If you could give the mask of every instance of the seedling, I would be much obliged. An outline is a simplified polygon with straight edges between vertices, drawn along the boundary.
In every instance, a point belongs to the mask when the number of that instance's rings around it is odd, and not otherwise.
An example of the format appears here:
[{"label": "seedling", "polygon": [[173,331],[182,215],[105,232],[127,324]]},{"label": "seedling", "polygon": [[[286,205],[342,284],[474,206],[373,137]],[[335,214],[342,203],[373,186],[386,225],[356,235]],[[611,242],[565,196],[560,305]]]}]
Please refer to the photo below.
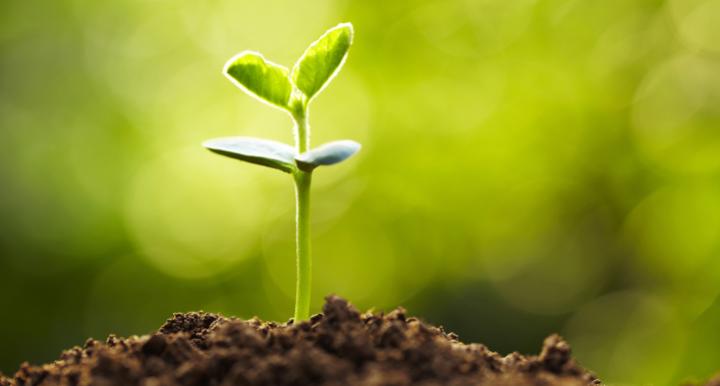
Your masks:
[{"label": "seedling", "polygon": [[225,76],[242,90],[261,101],[289,113],[294,124],[295,147],[280,142],[250,137],[226,137],[205,141],[204,146],[213,152],[243,161],[277,169],[292,176],[295,185],[296,207],[296,244],[297,266],[296,295],[294,321],[306,320],[309,316],[311,284],[310,201],[310,189],[313,170],[319,166],[336,164],[350,157],[360,149],[360,143],[348,140],[334,141],[310,150],[310,126],[308,120],[308,108],[310,103],[327,85],[343,65],[353,38],[353,29],[351,23],[342,23],[326,32],[316,41],[311,44],[290,71],[285,67],[266,60],[259,52],[244,51],[231,58],[224,67]]}]

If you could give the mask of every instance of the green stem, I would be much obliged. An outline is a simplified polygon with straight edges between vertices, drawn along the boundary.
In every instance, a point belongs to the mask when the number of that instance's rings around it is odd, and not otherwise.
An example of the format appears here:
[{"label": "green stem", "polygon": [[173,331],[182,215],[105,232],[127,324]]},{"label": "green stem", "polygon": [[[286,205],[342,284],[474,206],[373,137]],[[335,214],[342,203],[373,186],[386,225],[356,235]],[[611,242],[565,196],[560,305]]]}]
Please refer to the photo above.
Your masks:
[{"label": "green stem", "polygon": [[311,264],[310,221],[310,190],[312,174],[298,170],[294,175],[296,194],[296,243],[297,265],[296,297],[294,319],[296,321],[308,320],[309,316],[311,293]]},{"label": "green stem", "polygon": [[310,128],[306,111],[304,107],[303,108],[293,113],[293,117],[295,124],[295,135],[296,149],[298,154],[303,153],[309,150],[310,142]]},{"label": "green stem", "polygon": [[[307,172],[297,169],[293,174],[295,184],[296,200],[296,254],[297,258],[296,294],[294,320],[298,322],[309,318],[311,291],[311,271],[310,214],[310,191],[312,172]],[[297,110],[293,115],[295,123],[296,148],[298,153],[303,153],[309,149],[309,143],[310,131],[305,106]]]}]

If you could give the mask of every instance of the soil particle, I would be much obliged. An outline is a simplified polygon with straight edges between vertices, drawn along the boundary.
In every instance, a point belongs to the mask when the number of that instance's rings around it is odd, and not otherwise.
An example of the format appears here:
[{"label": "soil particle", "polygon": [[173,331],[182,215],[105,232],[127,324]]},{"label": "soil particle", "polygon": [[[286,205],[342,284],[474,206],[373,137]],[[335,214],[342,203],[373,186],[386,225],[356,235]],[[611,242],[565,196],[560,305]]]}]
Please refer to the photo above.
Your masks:
[{"label": "soil particle", "polygon": [[41,366],[23,365],[12,378],[0,377],[0,386],[176,386],[290,386],[309,385],[332,386],[463,386],[491,385],[500,386],[551,385],[580,386],[601,384],[593,375],[578,365],[572,357],[569,345],[560,336],[552,335],[546,339],[539,356],[524,356],[518,353],[502,356],[479,344],[463,344],[455,334],[407,316],[405,310],[398,309],[389,313],[360,313],[343,298],[329,296],[321,314],[315,315],[308,322],[279,324],[252,319],[246,321],[203,312],[175,314],[156,332],[146,336],[123,338],[111,336],[103,342],[89,339],[84,346],[66,350],[55,362]]}]

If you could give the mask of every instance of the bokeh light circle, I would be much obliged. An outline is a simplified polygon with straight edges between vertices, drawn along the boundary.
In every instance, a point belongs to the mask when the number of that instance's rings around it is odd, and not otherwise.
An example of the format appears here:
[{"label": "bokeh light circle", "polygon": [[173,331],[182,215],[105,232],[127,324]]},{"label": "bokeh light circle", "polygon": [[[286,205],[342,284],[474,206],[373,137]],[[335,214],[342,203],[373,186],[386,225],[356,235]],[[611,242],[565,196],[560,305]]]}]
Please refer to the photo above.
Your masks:
[{"label": "bokeh light circle", "polygon": [[537,0],[523,0],[507,2],[500,2],[488,0],[479,1],[464,1],[458,2],[434,1],[428,2],[417,8],[410,16],[419,33],[431,44],[444,53],[461,57],[475,57],[487,55],[504,49],[520,38],[529,26]]},{"label": "bokeh light circle", "polygon": [[707,173],[720,170],[720,132],[716,124],[720,118],[720,73],[717,62],[695,56],[681,55],[673,58],[657,67],[647,75],[638,89],[632,112],[632,122],[636,142],[646,157],[666,169],[674,172],[689,173]]},{"label": "bokeh light circle", "polygon": [[634,246],[637,269],[651,277],[653,282],[660,283],[678,300],[686,315],[690,318],[698,315],[711,304],[720,291],[720,262],[717,257],[720,252],[720,188],[711,184],[696,183],[662,188],[645,198],[630,214],[625,222],[624,233],[629,244]]},{"label": "bokeh light circle", "polygon": [[679,34],[684,43],[690,47],[696,49],[716,52],[720,52],[720,0],[672,0],[667,3],[667,7],[675,24]]},{"label": "bokeh light circle", "polygon": [[538,234],[536,239],[516,240],[513,245],[491,251],[492,256],[487,257],[484,261],[486,277],[497,290],[499,295],[511,305],[524,311],[544,315],[563,314],[575,308],[584,301],[594,296],[603,282],[605,270],[604,262],[591,250],[592,246],[574,238],[572,235],[564,236],[556,232]]},{"label": "bokeh light circle", "polygon": [[574,354],[583,365],[601,375],[605,384],[668,384],[680,362],[685,345],[686,333],[676,317],[675,311],[659,298],[645,292],[633,291],[624,291],[612,293],[596,299],[578,309],[567,323],[564,334],[572,344]]},{"label": "bokeh light circle", "polygon": [[242,165],[235,161],[223,158],[205,151],[199,144],[194,147],[166,153],[146,165],[137,175],[128,196],[127,209],[127,220],[130,233],[137,246],[154,266],[166,273],[176,276],[193,278],[209,276],[221,272],[229,266],[247,257],[250,250],[258,241],[264,218],[263,213],[273,195],[265,192],[261,185],[264,177],[269,179],[272,171],[254,166]]},{"label": "bokeh light circle", "polygon": [[[484,239],[478,247],[482,254],[483,275],[496,289],[499,295],[513,306],[528,312],[548,315],[565,313],[595,295],[604,281],[607,264],[596,248],[595,241],[581,237],[584,228],[594,226],[597,208],[580,203],[572,203],[570,193],[583,188],[571,181],[554,178],[540,178],[506,187],[504,197],[484,210],[489,223],[478,229],[481,233],[479,239]],[[573,214],[571,218],[557,210],[562,203],[568,205],[566,210]],[[580,206],[574,210],[571,206]]]}]

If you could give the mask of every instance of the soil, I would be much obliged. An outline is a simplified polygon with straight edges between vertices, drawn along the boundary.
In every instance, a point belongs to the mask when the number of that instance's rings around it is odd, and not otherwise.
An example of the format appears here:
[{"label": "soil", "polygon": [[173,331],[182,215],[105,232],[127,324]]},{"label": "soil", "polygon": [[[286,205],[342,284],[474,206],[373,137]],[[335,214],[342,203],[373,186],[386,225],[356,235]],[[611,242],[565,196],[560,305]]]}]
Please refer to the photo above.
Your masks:
[{"label": "soil", "polygon": [[315,315],[308,322],[280,324],[253,319],[245,321],[204,312],[174,314],[158,331],[150,335],[121,338],[110,336],[105,342],[89,339],[84,346],[65,350],[55,362],[41,366],[23,365],[12,378],[0,377],[0,386],[58,385],[67,386],[131,386],[213,386],[266,386],[314,385],[325,386],[436,386],[492,385],[499,386],[550,385],[573,386],[599,385],[600,381],[572,359],[569,345],[558,334],[546,338],[539,355],[525,356],[515,353],[503,357],[480,344],[463,344],[456,335],[408,316],[402,308],[389,313],[360,313],[346,301],[338,297],[328,296],[322,314]]}]

